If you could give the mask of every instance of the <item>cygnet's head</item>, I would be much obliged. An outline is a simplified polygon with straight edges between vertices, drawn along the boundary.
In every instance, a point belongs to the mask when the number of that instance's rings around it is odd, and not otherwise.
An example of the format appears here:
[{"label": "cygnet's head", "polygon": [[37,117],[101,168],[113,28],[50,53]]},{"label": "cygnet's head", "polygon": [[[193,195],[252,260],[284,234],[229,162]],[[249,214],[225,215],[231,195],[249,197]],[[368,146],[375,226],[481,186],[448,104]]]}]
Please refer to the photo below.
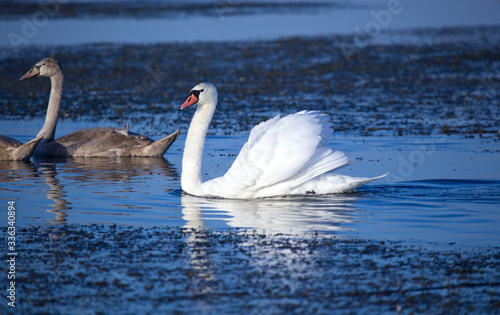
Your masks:
[{"label": "cygnet's head", "polygon": [[39,76],[51,77],[61,72],[62,72],[62,68],[57,60],[53,58],[45,58],[37,63],[35,66],[24,75],[22,76],[20,80],[23,80]]}]

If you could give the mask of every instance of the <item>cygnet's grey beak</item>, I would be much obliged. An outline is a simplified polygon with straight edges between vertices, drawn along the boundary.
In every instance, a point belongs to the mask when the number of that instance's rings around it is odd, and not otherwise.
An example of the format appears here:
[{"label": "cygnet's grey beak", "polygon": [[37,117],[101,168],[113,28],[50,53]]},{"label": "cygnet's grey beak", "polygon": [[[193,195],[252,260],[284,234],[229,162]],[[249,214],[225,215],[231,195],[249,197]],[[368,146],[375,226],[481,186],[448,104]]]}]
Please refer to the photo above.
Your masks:
[{"label": "cygnet's grey beak", "polygon": [[39,75],[40,73],[39,66],[34,66],[34,67],[21,77],[20,80],[23,80],[35,77]]}]

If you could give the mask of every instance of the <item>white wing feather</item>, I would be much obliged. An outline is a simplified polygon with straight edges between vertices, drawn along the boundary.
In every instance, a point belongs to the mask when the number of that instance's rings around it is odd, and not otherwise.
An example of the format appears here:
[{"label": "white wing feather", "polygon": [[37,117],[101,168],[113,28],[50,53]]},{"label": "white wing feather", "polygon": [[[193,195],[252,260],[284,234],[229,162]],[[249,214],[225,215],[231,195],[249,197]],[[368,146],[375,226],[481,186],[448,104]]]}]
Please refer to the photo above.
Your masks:
[{"label": "white wing feather", "polygon": [[247,142],[243,147],[228,172],[223,176],[207,182],[204,184],[220,186],[224,185],[226,191],[251,193],[278,184],[288,186],[287,190],[294,188],[317,176],[347,164],[349,159],[343,153],[338,151],[334,152],[325,146],[330,142],[333,132],[327,116],[314,111],[304,111],[281,118],[279,115],[254,127]]}]

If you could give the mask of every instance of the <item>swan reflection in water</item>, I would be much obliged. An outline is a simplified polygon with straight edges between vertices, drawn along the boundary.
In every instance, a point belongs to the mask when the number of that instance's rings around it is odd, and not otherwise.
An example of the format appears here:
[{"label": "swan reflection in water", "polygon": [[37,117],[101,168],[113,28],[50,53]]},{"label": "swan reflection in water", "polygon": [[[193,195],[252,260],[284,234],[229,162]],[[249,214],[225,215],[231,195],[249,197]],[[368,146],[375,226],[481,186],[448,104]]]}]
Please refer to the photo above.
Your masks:
[{"label": "swan reflection in water", "polygon": [[[95,194],[95,198],[112,193],[106,186],[111,186],[112,190],[123,189],[120,193],[122,199],[127,197],[126,193],[135,191],[137,185],[141,178],[152,173],[172,179],[179,178],[175,168],[164,158],[133,157],[103,158],[42,157],[37,156],[33,158],[33,163],[29,161],[0,161],[0,182],[9,183],[6,190],[13,191],[22,186],[12,186],[11,182],[22,180],[28,180],[28,185],[45,194],[49,200],[55,201],[47,208],[43,209],[46,205],[30,205],[31,208],[40,207],[31,212],[31,215],[38,210],[44,210],[55,214],[54,220],[50,220],[46,223],[66,223],[68,211],[74,208],[74,201],[85,197],[83,189],[92,191],[90,197]],[[93,200],[82,200],[88,204],[97,203]],[[127,207],[123,205],[118,206]]]},{"label": "swan reflection in water", "polygon": [[[42,190],[47,194],[47,198],[56,202],[50,205],[54,209],[47,209],[47,211],[55,213],[56,217],[52,223],[65,222],[66,216],[66,210],[70,210],[72,208],[70,203],[65,200],[66,194],[56,175],[55,166],[40,165],[36,166],[30,161],[28,160],[24,161],[0,161],[0,183],[11,183],[24,180],[33,181],[27,186],[36,186],[37,179],[42,178],[49,189]],[[22,189],[21,185],[10,185],[4,190],[13,192]]]},{"label": "swan reflection in water", "polygon": [[33,179],[36,175],[36,168],[30,160],[14,160],[8,161],[4,160],[0,160],[0,183],[5,183],[14,182],[25,179]]},{"label": "swan reflection in water", "polygon": [[72,209],[71,203],[66,200],[67,194],[57,175],[56,162],[41,162],[36,166],[37,172],[40,177],[44,179],[45,183],[48,187],[43,190],[47,193],[47,198],[55,202],[56,203],[48,205],[54,208],[52,209],[46,209],[47,212],[51,212],[55,214],[56,218],[48,222],[53,223],[66,223],[67,212],[65,211]]},{"label": "swan reflection in water", "polygon": [[240,200],[208,198],[197,197],[184,193],[181,198],[183,210],[183,218],[186,222],[185,227],[194,228],[206,228],[203,213],[206,214],[205,220],[209,220],[214,217],[225,222],[229,227],[253,229],[260,233],[269,233],[274,234],[278,233],[300,235],[317,231],[326,232],[343,231],[351,229],[345,224],[352,222],[354,213],[358,210],[353,204],[360,199],[359,194],[340,194],[316,196],[289,196],[273,198]]}]

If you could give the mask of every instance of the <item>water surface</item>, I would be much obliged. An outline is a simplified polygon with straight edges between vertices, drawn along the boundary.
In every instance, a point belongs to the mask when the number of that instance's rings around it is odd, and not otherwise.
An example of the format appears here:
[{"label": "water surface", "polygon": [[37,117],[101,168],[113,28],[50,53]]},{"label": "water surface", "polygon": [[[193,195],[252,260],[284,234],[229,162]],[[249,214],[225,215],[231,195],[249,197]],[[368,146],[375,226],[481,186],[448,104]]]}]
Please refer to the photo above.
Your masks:
[{"label": "water surface", "polygon": [[[375,176],[388,173],[387,177],[363,187],[356,193],[321,196],[283,197],[241,201],[194,197],[181,193],[179,180],[184,136],[179,137],[163,158],[125,158],[113,159],[91,158],[62,158],[58,159],[35,157],[30,162],[1,162],[0,197],[4,202],[15,199],[17,207],[17,224],[21,226],[51,224],[87,224],[98,223],[143,226],[156,226],[254,229],[261,232],[303,235],[314,233],[332,234],[342,237],[357,237],[373,239],[414,240],[500,245],[500,214],[498,206],[500,202],[500,150],[496,139],[465,139],[454,136],[396,137],[358,137],[337,135],[331,145],[346,152],[355,161],[338,172],[354,176]],[[208,136],[203,163],[203,175],[205,179],[221,175],[228,169],[247,137],[243,134],[228,136]]]}]

